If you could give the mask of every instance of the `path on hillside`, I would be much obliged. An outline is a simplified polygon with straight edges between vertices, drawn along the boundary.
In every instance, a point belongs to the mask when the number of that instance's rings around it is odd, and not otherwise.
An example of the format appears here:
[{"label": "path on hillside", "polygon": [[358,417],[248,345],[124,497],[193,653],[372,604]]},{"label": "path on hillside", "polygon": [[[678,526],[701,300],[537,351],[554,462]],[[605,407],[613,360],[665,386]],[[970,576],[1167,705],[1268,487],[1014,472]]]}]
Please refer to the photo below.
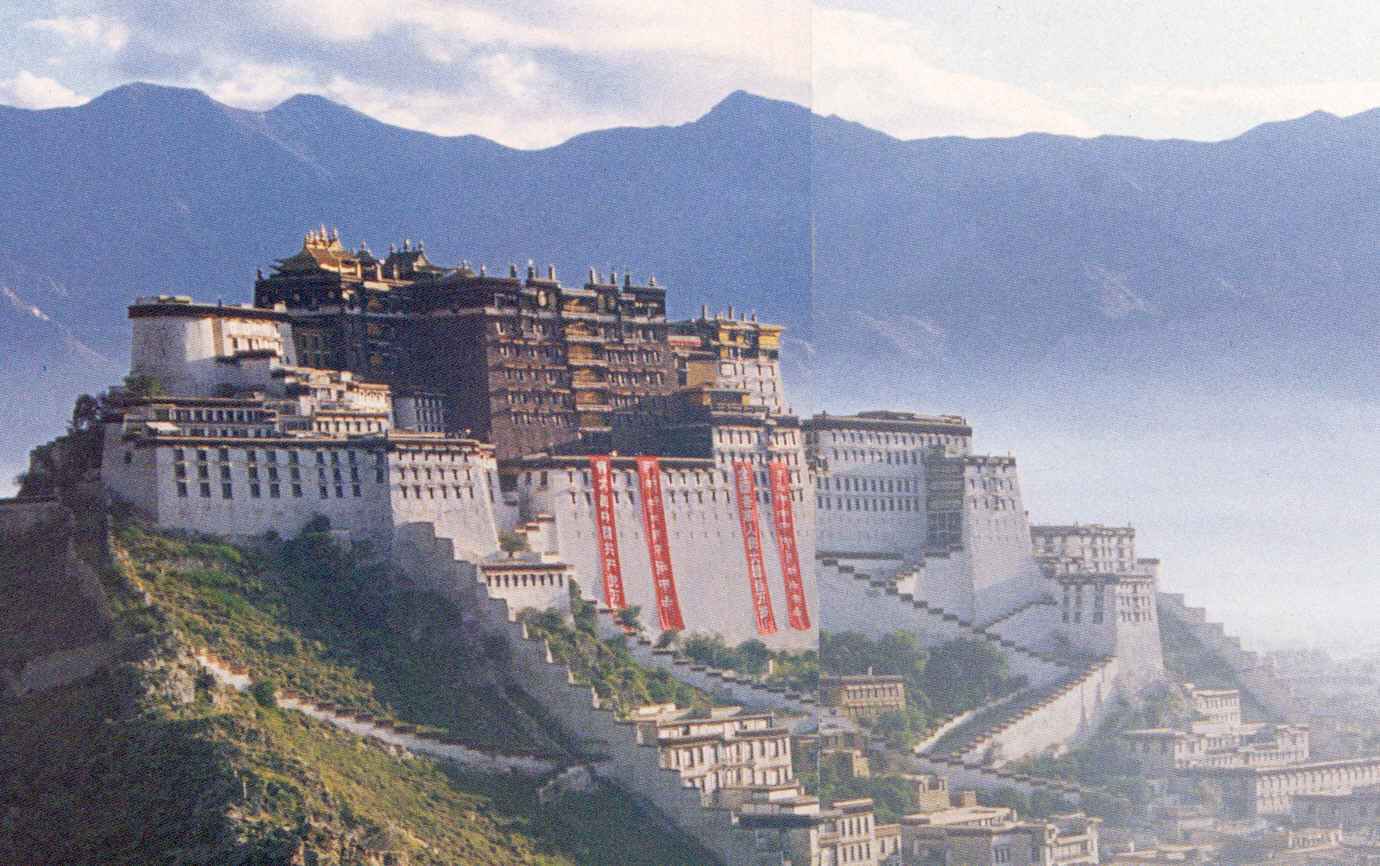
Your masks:
[{"label": "path on hillside", "polygon": [[[329,705],[322,705],[303,695],[285,690],[274,693],[279,707],[294,710],[343,730],[417,753],[449,761],[470,770],[494,773],[514,773],[539,777],[554,772],[564,766],[556,761],[531,755],[483,751],[440,736],[417,732],[415,726],[376,719],[366,714],[342,714]],[[198,663],[219,683],[241,692],[249,690],[254,682],[245,668],[222,660],[207,652],[199,652],[194,655]]]}]

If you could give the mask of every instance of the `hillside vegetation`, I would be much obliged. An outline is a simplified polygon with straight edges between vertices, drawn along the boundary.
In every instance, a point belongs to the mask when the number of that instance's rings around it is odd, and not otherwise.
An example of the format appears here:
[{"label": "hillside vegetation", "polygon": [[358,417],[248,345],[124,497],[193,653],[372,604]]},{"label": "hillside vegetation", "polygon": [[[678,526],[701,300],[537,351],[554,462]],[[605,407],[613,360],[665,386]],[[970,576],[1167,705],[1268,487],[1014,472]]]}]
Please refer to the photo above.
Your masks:
[{"label": "hillside vegetation", "polygon": [[132,517],[116,521],[117,554],[182,635],[227,660],[246,665],[254,677],[356,711],[439,729],[472,743],[514,750],[560,751],[562,746],[543,731],[539,713],[518,690],[504,686],[498,665],[486,655],[484,643],[465,639],[458,631],[459,613],[450,602],[433,593],[394,589],[382,566],[367,564],[365,557],[343,550],[321,524],[288,541],[266,539],[255,551],[216,541],[153,531]]},{"label": "hillside vegetation", "polygon": [[[143,643],[137,658],[73,685],[0,704],[0,863],[369,864],[696,864],[707,860],[689,841],[644,814],[620,791],[599,785],[591,793],[568,793],[549,808],[538,803],[539,779],[475,775],[348,734],[296,712],[218,687],[196,665],[191,653],[200,646],[247,665],[254,675],[338,703],[440,728],[466,740],[561,754],[564,747],[521,694],[503,684],[501,668],[453,632],[450,611],[433,595],[387,590],[381,575],[336,548],[320,533],[254,550],[155,531],[129,517],[116,519],[112,560],[102,572],[116,609],[116,635]],[[0,588],[19,581],[14,556],[0,561]]]},{"label": "hillside vegetation", "polygon": [[964,712],[1025,687],[1025,677],[1010,675],[1005,657],[985,642],[965,639],[952,640],[931,648],[923,648],[915,634],[897,631],[874,640],[858,632],[820,633],[819,667],[824,673],[837,676],[868,674],[900,676],[904,680],[906,703],[904,710],[881,715],[869,724],[897,750],[906,750],[942,718]]}]

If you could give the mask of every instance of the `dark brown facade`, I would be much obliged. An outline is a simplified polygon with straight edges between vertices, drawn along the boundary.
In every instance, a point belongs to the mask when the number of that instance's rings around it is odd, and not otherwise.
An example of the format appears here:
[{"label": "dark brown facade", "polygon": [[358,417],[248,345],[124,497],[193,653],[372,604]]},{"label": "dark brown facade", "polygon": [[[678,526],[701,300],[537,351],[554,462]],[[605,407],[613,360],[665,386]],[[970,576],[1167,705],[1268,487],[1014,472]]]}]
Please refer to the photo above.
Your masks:
[{"label": "dark brown facade", "polygon": [[669,344],[664,290],[653,281],[637,286],[628,275],[603,277],[592,269],[586,284],[578,288],[559,285],[552,270],[542,277],[529,265],[524,279],[513,266],[505,277],[474,271],[466,264],[447,270],[431,264],[420,247],[407,243],[380,261],[363,249],[351,252],[323,230],[308,234],[299,253],[278,262],[273,273],[256,281],[255,303],[263,308],[283,303],[292,317],[300,364],[342,369],[399,387],[420,388],[444,396],[447,430],[469,433],[494,444],[500,460],[542,451],[608,449],[615,427],[634,421],[644,400],[669,393],[677,387],[675,361]]}]

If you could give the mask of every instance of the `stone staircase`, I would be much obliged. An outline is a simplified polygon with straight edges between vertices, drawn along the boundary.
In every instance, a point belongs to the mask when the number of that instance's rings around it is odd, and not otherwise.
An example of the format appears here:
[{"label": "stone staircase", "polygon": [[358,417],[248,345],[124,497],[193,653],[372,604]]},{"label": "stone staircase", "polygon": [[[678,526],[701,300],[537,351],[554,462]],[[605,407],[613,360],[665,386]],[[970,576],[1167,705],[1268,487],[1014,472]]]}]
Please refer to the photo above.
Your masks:
[{"label": "stone staircase", "polygon": [[1282,722],[1307,722],[1309,717],[1307,709],[1258,653],[1243,648],[1239,638],[1227,633],[1222,623],[1209,620],[1206,609],[1188,605],[1184,593],[1158,592],[1157,607],[1162,622],[1166,617],[1172,619],[1191,635],[1203,649],[1214,656],[1233,672],[1244,697],[1253,702],[1267,714]]},{"label": "stone staircase", "polygon": [[[451,599],[461,608],[465,626],[502,641],[509,651],[508,663],[514,678],[584,754],[598,776],[612,782],[643,807],[658,813],[705,849],[712,861],[733,866],[754,866],[760,860],[754,835],[739,829],[732,809],[704,805],[700,792],[684,780],[678,770],[660,766],[659,744],[653,739],[644,739],[632,720],[618,718],[589,685],[578,682],[570,668],[556,660],[547,641],[531,633],[504,599],[491,596],[473,564],[456,558],[454,543],[436,535],[431,523],[409,524],[397,537],[406,550],[394,550],[400,564],[423,585]],[[601,619],[601,630],[622,628]]]},{"label": "stone staircase", "polygon": [[1052,596],[1047,595],[1043,598],[1030,601],[987,624],[984,629],[988,631],[995,631],[1005,624],[1032,609],[1039,607],[1057,607],[1057,603]]},{"label": "stone staircase", "polygon": [[[922,747],[925,754],[970,763],[990,764],[999,759],[988,754],[991,747],[1003,745],[1003,736],[1023,725],[1045,724],[1044,713],[1103,673],[1115,661],[1109,657],[1090,661],[1071,671],[1063,680],[1039,688],[1029,688],[993,702],[977,711],[968,719]],[[1024,755],[1010,755],[1005,758],[1021,757]]]},{"label": "stone staircase", "polygon": [[878,578],[854,566],[825,555],[816,560],[825,630],[861,631],[875,638],[898,629],[917,633],[928,646],[954,639],[982,640],[1002,652],[1012,672],[1027,676],[1028,687],[972,711],[943,720],[937,730],[919,744],[909,760],[918,770],[948,775],[954,783],[989,791],[1010,787],[1031,794],[1040,792],[1076,800],[1085,790],[1075,784],[1004,770],[1000,763],[1067,746],[1090,733],[1100,720],[1104,706],[1114,697],[1117,666],[1115,658],[1074,660],[1038,650],[996,633],[993,629],[1038,607],[1055,604],[1050,597],[1031,600],[984,627],[897,589],[896,581],[906,579],[905,568],[893,578]]},{"label": "stone staircase", "polygon": [[[898,608],[912,610],[916,615],[908,630],[917,630],[924,641],[927,631],[938,638],[932,642],[938,643],[957,638],[984,641],[998,648],[1010,659],[1028,661],[1032,667],[1047,668],[1045,680],[1060,678],[1067,668],[1066,664],[1053,655],[1028,648],[969,621],[956,614],[914,597],[911,593],[899,591],[894,580],[877,578],[830,557],[817,559],[821,585],[828,574],[834,574],[874,593],[893,599]],[[826,630],[847,630],[831,628],[828,619],[831,606],[820,604],[824,617],[822,624]],[[1048,602],[1042,600],[1030,602],[1005,616],[1012,616],[1034,605]]]},{"label": "stone staircase", "polygon": [[[294,690],[280,689],[275,691],[277,706],[299,712],[337,728],[388,745],[449,762],[472,771],[491,773],[509,773],[541,777],[559,771],[563,765],[549,757],[532,753],[486,750],[417,726],[339,707],[334,703],[322,701]],[[219,683],[239,691],[246,691],[253,686],[252,676],[246,666],[220,658],[208,649],[201,649],[194,654],[197,663]]]}]

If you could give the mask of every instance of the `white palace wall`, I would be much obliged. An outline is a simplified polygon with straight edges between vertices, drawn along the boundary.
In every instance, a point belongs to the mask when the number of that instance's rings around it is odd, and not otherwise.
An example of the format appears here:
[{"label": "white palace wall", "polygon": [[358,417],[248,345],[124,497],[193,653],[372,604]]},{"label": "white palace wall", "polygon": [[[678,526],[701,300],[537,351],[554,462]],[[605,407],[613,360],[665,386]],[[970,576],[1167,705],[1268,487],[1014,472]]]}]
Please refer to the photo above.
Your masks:
[{"label": "white palace wall", "polygon": [[[187,304],[185,315],[144,314],[146,299],[140,299],[132,309],[131,374],[151,376],[169,393],[183,395],[210,394],[219,385],[262,386],[266,366],[253,366],[255,381],[238,381],[245,375],[223,360],[241,353],[271,352],[284,364],[293,364],[295,351],[291,337],[291,327],[285,316],[269,311]],[[163,305],[164,310],[177,308]]]},{"label": "white palace wall", "polygon": [[555,662],[545,641],[531,637],[505,600],[492,598],[476,580],[473,564],[454,560],[454,547],[423,524],[411,525],[399,534],[399,555],[419,581],[455,600],[469,625],[503,637],[510,650],[512,676],[596,762],[596,772],[618,785],[631,797],[664,816],[728,866],[753,864],[753,834],[737,830],[730,810],[703,806],[700,792],[686,784],[678,770],[662,767],[658,743],[640,736],[635,723],[617,719],[611,709],[603,707],[590,686],[577,684],[568,668]]},{"label": "white palace wall", "polygon": [[1034,558],[1028,521],[1022,501],[1015,463],[1011,458],[965,457],[964,461],[965,507],[963,523],[963,545],[968,557],[974,595],[971,616],[975,624],[985,624],[1040,598],[1045,591],[1043,574]]},{"label": "white palace wall", "polygon": [[[763,636],[757,630],[731,468],[704,461],[665,459],[662,464],[662,489],[676,589],[687,632],[717,632],[731,644],[756,638],[774,648],[814,648],[819,615],[812,564],[814,558],[813,503],[805,494],[805,468],[798,464],[790,466],[798,552],[811,627],[805,631],[791,628],[785,607],[786,590],[771,513],[771,492],[764,463],[755,465],[762,550],[777,633]],[[524,514],[551,516],[559,557],[573,566],[582,591],[605,605],[594,511],[594,499],[588,462],[575,457],[558,466],[524,471],[518,478],[518,492]],[[658,633],[657,606],[645,536],[636,470],[630,458],[613,458],[613,488],[618,546],[626,604],[643,609],[642,623],[654,635]]]},{"label": "white palace wall", "polygon": [[316,514],[329,518],[332,528],[389,549],[395,528],[410,523],[429,522],[454,541],[467,557],[477,559],[498,550],[493,510],[496,481],[493,458],[459,442],[408,443],[382,438],[343,439],[199,440],[194,438],[125,440],[120,424],[106,424],[102,480],[111,493],[145,512],[162,527],[243,538],[274,531],[284,536],[296,535]]}]

